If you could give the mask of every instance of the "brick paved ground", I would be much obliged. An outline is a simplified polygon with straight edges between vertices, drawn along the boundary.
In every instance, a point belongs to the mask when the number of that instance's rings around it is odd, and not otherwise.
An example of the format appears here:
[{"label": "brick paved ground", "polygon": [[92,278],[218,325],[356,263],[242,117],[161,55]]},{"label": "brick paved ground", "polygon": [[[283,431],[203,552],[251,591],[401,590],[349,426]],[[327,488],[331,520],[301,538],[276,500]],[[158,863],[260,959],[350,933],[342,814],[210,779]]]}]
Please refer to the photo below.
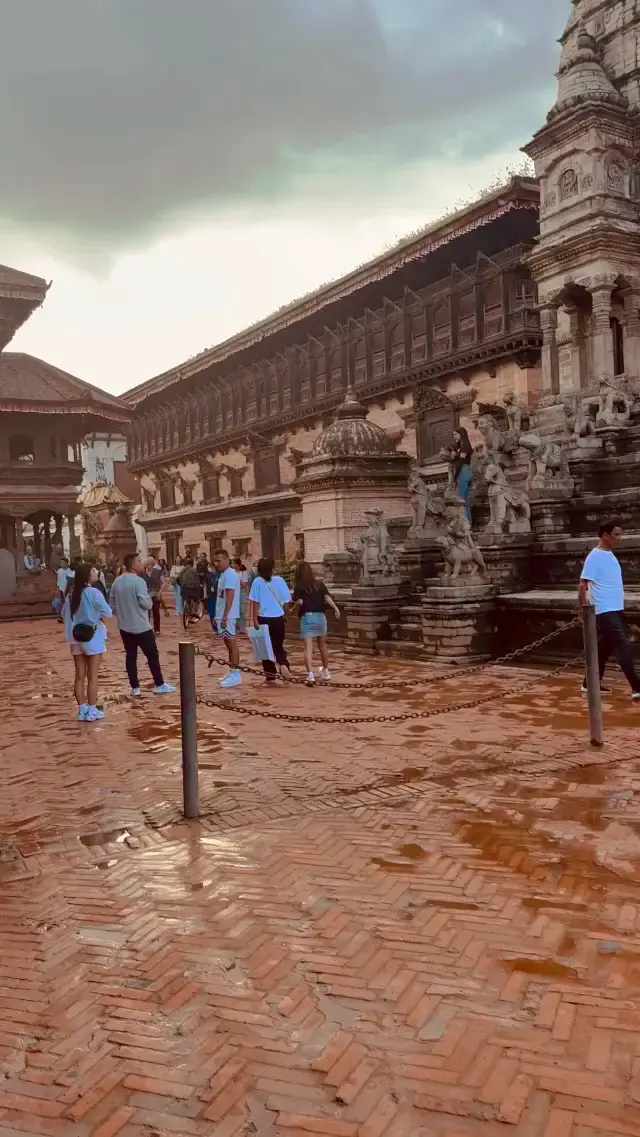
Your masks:
[{"label": "brick paved ground", "polygon": [[[482,709],[389,725],[293,726],[209,710],[201,713],[202,823],[186,825],[179,816],[180,767],[177,699],[110,707],[104,724],[77,725],[69,697],[70,663],[56,624],[0,625],[2,787],[0,817],[0,1137],[26,1133],[58,1137],[236,1137],[407,1137],[640,1135],[639,714],[619,684],[606,716],[608,744],[602,755],[585,746],[584,708],[575,675],[546,682],[531,671],[526,692],[509,700],[503,693],[524,675],[490,668],[483,677],[427,686],[405,694],[373,687],[372,693],[264,687],[256,678],[226,696],[230,704],[347,716],[421,709],[495,692],[496,701]],[[335,677],[361,680],[415,675],[408,664],[335,659]],[[122,692],[122,657],[113,639],[103,689]],[[178,666],[168,624],[162,641],[169,678]],[[200,689],[214,692],[216,675],[199,662]]]}]

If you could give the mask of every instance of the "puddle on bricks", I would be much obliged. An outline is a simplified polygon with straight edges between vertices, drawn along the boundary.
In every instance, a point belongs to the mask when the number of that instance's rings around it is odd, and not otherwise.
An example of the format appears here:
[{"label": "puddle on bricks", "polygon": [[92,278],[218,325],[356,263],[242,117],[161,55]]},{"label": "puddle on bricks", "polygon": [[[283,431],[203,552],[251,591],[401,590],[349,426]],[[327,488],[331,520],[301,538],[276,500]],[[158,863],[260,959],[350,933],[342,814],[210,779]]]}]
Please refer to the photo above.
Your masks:
[{"label": "puddle on bricks", "polygon": [[[175,714],[161,718],[147,719],[127,727],[127,732],[130,737],[143,745],[144,751],[151,754],[170,753],[179,753],[181,746],[181,721],[179,711]],[[221,726],[199,720],[197,733],[199,756],[219,754],[222,748],[233,736]]]}]

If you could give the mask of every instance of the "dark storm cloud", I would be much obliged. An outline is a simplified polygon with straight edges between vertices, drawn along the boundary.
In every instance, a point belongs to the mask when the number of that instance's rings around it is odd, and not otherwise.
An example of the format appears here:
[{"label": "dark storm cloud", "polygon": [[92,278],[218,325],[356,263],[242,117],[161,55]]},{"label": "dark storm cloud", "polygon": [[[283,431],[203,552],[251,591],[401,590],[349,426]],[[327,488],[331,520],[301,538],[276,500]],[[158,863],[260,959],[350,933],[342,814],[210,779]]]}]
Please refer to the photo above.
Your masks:
[{"label": "dark storm cloud", "polygon": [[295,0],[0,0],[0,216],[25,228],[36,225],[69,233],[92,233],[124,240],[160,223],[162,219],[191,208],[285,193],[293,175],[315,167],[323,184],[332,168],[348,179],[364,164],[370,174],[416,158],[473,156],[503,144],[524,142],[547,104],[558,49],[554,42],[568,13],[568,0]]}]

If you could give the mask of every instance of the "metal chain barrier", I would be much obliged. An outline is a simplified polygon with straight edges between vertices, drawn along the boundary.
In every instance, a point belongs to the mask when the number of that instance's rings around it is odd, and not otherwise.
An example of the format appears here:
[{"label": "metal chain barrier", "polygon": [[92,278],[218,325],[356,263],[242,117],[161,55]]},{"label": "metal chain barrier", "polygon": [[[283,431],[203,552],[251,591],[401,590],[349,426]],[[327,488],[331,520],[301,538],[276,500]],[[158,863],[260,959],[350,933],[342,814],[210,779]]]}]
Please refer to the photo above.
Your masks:
[{"label": "metal chain barrier", "polygon": [[[386,723],[395,723],[419,719],[429,719],[457,711],[472,709],[501,698],[509,698],[531,688],[532,681],[530,676],[526,681],[506,690],[502,690],[490,695],[440,708],[389,715],[328,717],[261,710],[206,697],[201,694],[197,695],[196,700],[198,704],[220,710],[230,711],[248,717],[265,718],[294,723],[314,723],[332,725]],[[554,678],[583,660],[583,652],[551,671],[536,677],[535,683]]]},{"label": "metal chain barrier", "polygon": [[[376,688],[392,689],[415,686],[423,686],[427,677],[430,685],[482,672],[490,668],[507,664],[524,655],[529,654],[582,622],[583,617],[579,616],[566,622],[560,627],[521,648],[516,649],[502,656],[482,664],[473,665],[428,677],[421,675],[420,677],[376,682]],[[210,669],[212,665],[228,666],[228,658],[217,657],[203,649],[200,645],[194,643],[195,653],[206,660]],[[370,683],[353,683],[331,680],[327,685],[334,689],[365,690],[372,688]],[[236,669],[249,674],[263,675],[262,669],[253,666],[240,664]],[[308,686],[307,680],[301,677],[289,676],[281,676],[282,681],[298,685]]]}]

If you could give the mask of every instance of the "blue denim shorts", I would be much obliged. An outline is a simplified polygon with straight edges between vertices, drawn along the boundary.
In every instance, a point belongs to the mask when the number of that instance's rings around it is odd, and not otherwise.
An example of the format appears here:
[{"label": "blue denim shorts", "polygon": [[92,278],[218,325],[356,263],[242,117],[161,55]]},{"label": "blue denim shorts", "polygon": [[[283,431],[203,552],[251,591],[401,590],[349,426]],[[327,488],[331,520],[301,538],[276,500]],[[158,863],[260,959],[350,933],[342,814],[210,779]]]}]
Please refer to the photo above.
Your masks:
[{"label": "blue denim shorts", "polygon": [[307,613],[301,617],[300,624],[300,634],[302,638],[315,638],[327,635],[327,617],[322,613]]}]

